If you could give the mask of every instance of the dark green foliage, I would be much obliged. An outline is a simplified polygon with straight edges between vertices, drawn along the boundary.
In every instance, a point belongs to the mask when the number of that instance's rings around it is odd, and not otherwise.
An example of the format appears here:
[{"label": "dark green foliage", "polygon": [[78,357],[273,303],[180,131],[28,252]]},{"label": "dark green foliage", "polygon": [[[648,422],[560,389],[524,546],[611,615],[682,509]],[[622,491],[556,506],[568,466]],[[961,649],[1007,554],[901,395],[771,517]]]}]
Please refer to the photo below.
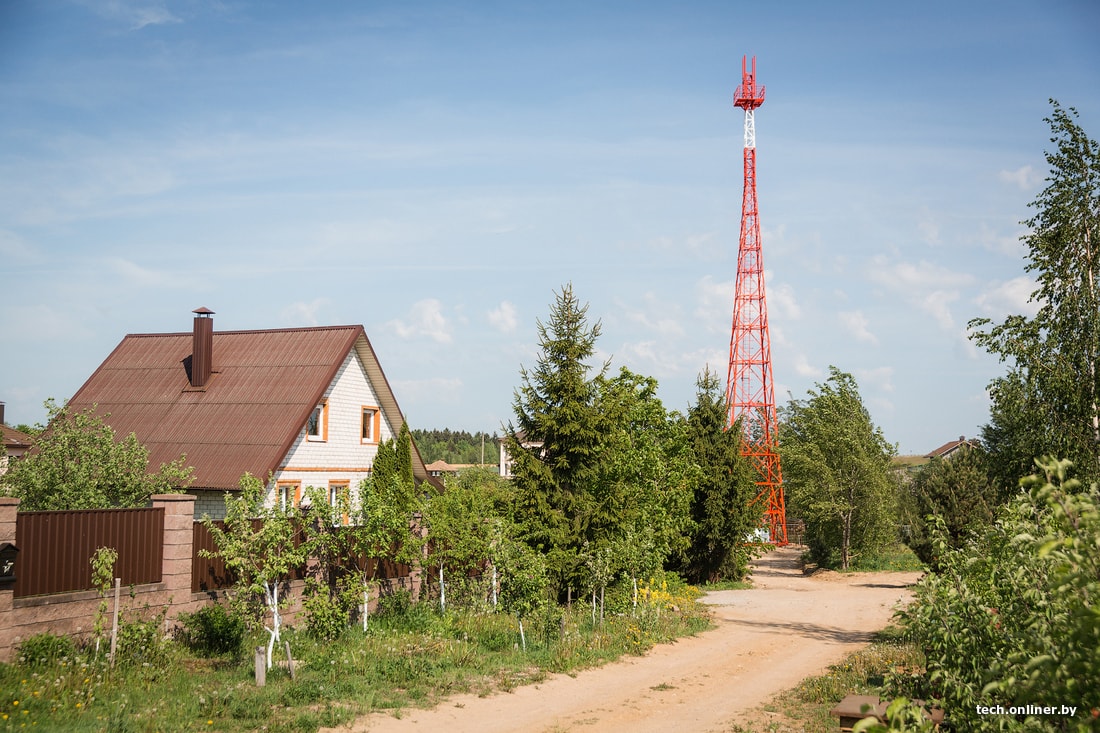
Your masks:
[{"label": "dark green foliage", "polygon": [[910,531],[906,543],[924,563],[937,567],[931,535],[932,524],[937,521],[942,523],[949,546],[953,548],[960,547],[970,532],[990,523],[1001,498],[986,472],[981,450],[964,445],[948,459],[934,458],[919,471],[907,487],[913,513],[909,520]]},{"label": "dark green foliage", "polygon": [[[558,293],[547,324],[538,321],[540,355],[533,370],[521,369],[522,385],[516,390],[513,407],[517,421],[504,437],[514,461],[513,473],[517,492],[517,515],[526,541],[544,554],[558,591],[580,582],[579,557],[584,536],[583,520],[588,512],[589,490],[595,481],[605,423],[597,405],[597,387],[590,366],[601,324],[588,325],[587,306],[581,304],[568,284]],[[537,447],[525,448],[523,443],[538,443]]]},{"label": "dark green foliage", "polygon": [[[435,430],[413,430],[412,435],[422,458],[426,464],[441,460],[451,464],[480,464],[495,465],[499,463],[499,438],[496,433],[490,434],[482,432],[471,433],[464,431],[458,431],[433,429]],[[482,460],[482,450],[484,446],[484,460]]]},{"label": "dark green foliage", "polygon": [[691,502],[691,518],[695,527],[690,534],[690,545],[675,562],[676,568],[692,583],[714,582],[720,579],[741,579],[747,574],[749,557],[748,538],[761,524],[762,504],[753,502],[757,492],[755,472],[746,459],[741,456],[739,430],[726,430],[726,402],[722,386],[717,376],[707,369],[698,379],[696,401],[689,409],[686,421],[688,438],[699,472]]},{"label": "dark green foliage", "polygon": [[229,613],[225,607],[213,603],[192,614],[180,614],[182,626],[180,637],[184,644],[193,651],[203,656],[236,655],[241,651],[244,641],[246,630],[245,622],[238,616]]},{"label": "dark green foliage", "polygon": [[18,656],[20,663],[35,668],[54,665],[61,660],[75,655],[76,648],[72,639],[67,636],[58,636],[48,633],[43,633],[29,637],[20,643],[18,650]]},{"label": "dark green foliage", "polygon": [[0,477],[0,493],[20,497],[22,511],[83,509],[145,506],[151,495],[185,488],[190,484],[192,469],[187,466],[183,457],[150,473],[148,451],[132,433],[119,440],[102,415],[97,415],[94,407],[77,413],[48,399],[46,405],[50,418],[49,427],[37,437],[33,450],[20,460],[13,463],[7,473]]},{"label": "dark green foliage", "polygon": [[993,406],[990,424],[983,433],[994,475],[1004,488],[1015,489],[1015,478],[1030,472],[1034,459],[1041,455],[1061,455],[1071,460],[1087,479],[1100,479],[1100,241],[1100,148],[1076,122],[1077,112],[1065,109],[1052,100],[1053,114],[1049,119],[1054,149],[1045,153],[1050,169],[1046,187],[1031,205],[1037,213],[1024,223],[1029,233],[1022,238],[1028,249],[1026,270],[1037,280],[1031,300],[1039,307],[1033,319],[1014,314],[996,326],[987,319],[972,320],[973,340],[1009,364],[1009,373],[990,383]]},{"label": "dark green foliage", "polygon": [[[1025,492],[1000,509],[997,518],[961,547],[952,548],[943,528],[933,534],[941,570],[927,575],[916,588],[916,601],[901,614],[907,633],[925,655],[926,669],[894,678],[895,693],[941,702],[956,730],[979,731],[993,730],[1084,731],[1100,729],[1091,711],[1100,709],[1100,656],[1100,618],[1094,605],[1100,591],[1100,492],[1067,478],[1068,462],[1046,460],[1040,465],[1045,474],[1024,481]],[[1076,706],[1078,716],[978,715],[975,705],[997,706]]]},{"label": "dark green foliage", "polygon": [[810,391],[808,399],[791,401],[783,411],[780,440],[788,513],[802,517],[806,524],[806,541],[815,562],[847,569],[860,555],[877,553],[895,540],[897,489],[890,462],[895,450],[873,423],[861,399],[855,378],[830,366],[830,378]]}]

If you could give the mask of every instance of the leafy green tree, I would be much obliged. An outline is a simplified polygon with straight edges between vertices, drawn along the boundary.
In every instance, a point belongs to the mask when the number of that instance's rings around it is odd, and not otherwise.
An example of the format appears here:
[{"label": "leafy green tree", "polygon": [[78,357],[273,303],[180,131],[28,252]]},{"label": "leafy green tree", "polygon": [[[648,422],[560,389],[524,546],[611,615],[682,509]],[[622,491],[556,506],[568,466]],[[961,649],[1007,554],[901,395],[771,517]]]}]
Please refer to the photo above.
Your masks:
[{"label": "leafy green tree", "polygon": [[1024,222],[1029,231],[1022,240],[1028,247],[1026,271],[1034,275],[1037,286],[1030,299],[1039,309],[1033,318],[1015,314],[995,326],[987,319],[971,320],[972,339],[1010,365],[1008,374],[993,381],[989,387],[994,404],[990,424],[982,434],[998,478],[1014,489],[1015,478],[1030,472],[1033,459],[1045,454],[1066,456],[1087,478],[1100,479],[1100,240],[1100,148],[1076,122],[1077,112],[1052,100],[1053,114],[1047,120],[1054,149],[1045,154],[1050,170],[1046,187],[1031,205],[1037,213]]},{"label": "leafy green tree", "polygon": [[[940,702],[955,730],[1097,731],[1096,709],[1100,709],[1100,655],[1100,620],[1095,603],[1100,591],[1100,493],[1069,477],[1068,461],[1041,460],[1041,474],[1023,482],[1024,491],[999,510],[997,520],[977,532],[973,540],[955,549],[943,529],[933,535],[942,561],[940,571],[926,575],[915,589],[915,601],[900,614],[907,634],[925,654],[926,666],[920,673],[894,678],[895,693]],[[977,713],[976,705],[1012,707],[1073,705],[1075,717],[1026,714],[986,716]]]},{"label": "leafy green tree", "polygon": [[287,597],[286,588],[291,570],[305,564],[306,548],[296,541],[297,510],[277,502],[269,507],[265,502],[266,488],[258,478],[246,473],[239,482],[239,491],[234,494],[226,493],[226,514],[222,528],[207,517],[203,520],[218,549],[213,552],[202,550],[203,557],[221,557],[234,580],[233,592],[229,595],[231,607],[252,628],[262,625],[268,612],[271,617],[271,626],[263,626],[269,633],[267,664],[271,666],[275,644],[281,639],[281,610],[286,604]]},{"label": "leafy green tree", "polygon": [[[678,414],[667,412],[656,394],[657,380],[633,373],[624,366],[614,378],[603,376],[597,380],[599,408],[606,422],[602,453],[592,491],[585,541],[590,544],[586,562],[589,568],[603,565],[596,560],[600,552],[609,553],[611,575],[625,572],[636,587],[637,579],[660,571],[668,557],[685,548],[692,523],[690,508],[694,489],[700,473],[691,448],[687,427]],[[600,591],[610,578],[604,572]]]},{"label": "leafy green tree", "polygon": [[[447,478],[445,490],[429,497],[424,509],[423,520],[427,528],[428,549],[427,564],[442,569],[441,577],[450,577],[452,586],[480,571],[487,571],[490,577],[496,564],[500,543],[515,534],[510,514],[513,497],[513,485],[494,471],[486,469],[466,469],[457,476]],[[445,592],[441,589],[441,603]]]},{"label": "leafy green tree", "polygon": [[934,458],[920,470],[906,488],[912,503],[909,534],[905,541],[923,563],[937,566],[931,534],[932,524],[940,523],[951,548],[960,547],[971,532],[989,524],[1001,499],[986,470],[981,450],[964,445],[948,459]]},{"label": "leafy green tree", "polygon": [[877,551],[893,540],[896,511],[896,480],[891,471],[891,459],[896,451],[874,424],[861,399],[855,378],[830,366],[830,378],[809,391],[808,399],[790,401],[783,414],[780,430],[780,450],[789,509],[806,521],[807,544],[815,561],[830,565],[835,557],[842,569],[848,569],[854,558]]},{"label": "leafy green tree", "polygon": [[105,420],[110,416],[99,417],[94,407],[77,412],[66,406],[58,406],[52,399],[45,402],[49,417],[49,427],[39,436],[30,452],[10,465],[10,469],[1,479],[4,493],[20,497],[22,510],[56,510],[146,506],[152,494],[181,490],[190,484],[193,469],[187,466],[185,457],[164,465],[154,472],[149,472],[149,452],[132,433],[119,441]]},{"label": "leafy green tree", "polygon": [[[414,482],[411,461],[410,434],[406,429],[402,429],[396,439],[380,442],[373,464],[371,476],[360,483],[357,502],[352,506],[350,519],[353,548],[356,552],[373,557],[385,557],[400,562],[412,562],[419,559],[422,543],[421,535],[413,529],[413,517],[422,507]],[[364,583],[374,578],[364,578]]]},{"label": "leafy green tree", "polygon": [[558,293],[547,323],[537,322],[541,353],[533,370],[521,369],[521,386],[516,390],[513,407],[517,422],[509,427],[505,440],[514,462],[513,472],[517,493],[517,515],[525,541],[545,554],[559,593],[580,579],[579,559],[586,532],[584,523],[590,515],[591,488],[596,480],[605,423],[597,404],[598,389],[589,364],[600,332],[600,322],[590,326],[587,319],[588,306],[580,303],[569,284]]},{"label": "leafy green tree", "polygon": [[748,571],[749,549],[747,542],[753,531],[760,527],[763,510],[760,502],[754,502],[758,490],[754,470],[740,452],[739,430],[726,430],[727,411],[723,387],[715,374],[706,369],[698,378],[696,400],[683,424],[697,470],[690,506],[691,524],[688,545],[674,565],[691,583],[712,582],[724,576],[740,580]]}]

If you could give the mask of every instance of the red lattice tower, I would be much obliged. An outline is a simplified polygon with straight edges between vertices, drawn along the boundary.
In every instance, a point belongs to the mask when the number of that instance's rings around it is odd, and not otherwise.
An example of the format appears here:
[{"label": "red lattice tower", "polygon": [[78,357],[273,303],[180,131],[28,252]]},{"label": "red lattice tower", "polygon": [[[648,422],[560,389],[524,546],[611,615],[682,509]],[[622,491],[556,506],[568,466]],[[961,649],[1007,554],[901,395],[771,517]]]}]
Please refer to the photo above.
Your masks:
[{"label": "red lattice tower", "polygon": [[778,425],[773,384],[771,350],[766,301],[764,271],[757,203],[754,111],[764,103],[765,87],[756,85],[755,56],[750,71],[746,66],[747,57],[743,57],[742,82],[735,92],[734,105],[745,111],[744,184],[742,214],[726,398],[728,406],[727,428],[731,428],[741,419],[741,453],[749,458],[759,474],[757,502],[765,502],[764,522],[772,544],[787,545],[785,509],[779,456],[777,450]]}]

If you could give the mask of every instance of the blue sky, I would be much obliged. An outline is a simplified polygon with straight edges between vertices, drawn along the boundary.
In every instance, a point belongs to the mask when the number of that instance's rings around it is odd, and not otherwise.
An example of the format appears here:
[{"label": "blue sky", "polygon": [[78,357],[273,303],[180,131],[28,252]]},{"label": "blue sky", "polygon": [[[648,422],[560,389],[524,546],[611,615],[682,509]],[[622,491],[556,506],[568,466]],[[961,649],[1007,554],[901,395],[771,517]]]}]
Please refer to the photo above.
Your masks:
[{"label": "blue sky", "polygon": [[874,420],[903,453],[923,453],[962,434],[973,436],[989,416],[985,386],[1003,367],[967,341],[967,320],[1030,311],[1019,225],[1044,182],[1050,97],[1077,108],[1086,131],[1100,137],[1100,6],[1093,2],[590,3],[480,2],[9,2],[0,2],[0,391],[9,423],[41,421],[45,397],[70,397],[126,333],[189,331],[196,306],[214,309],[216,330],[362,323],[413,426],[494,431],[509,419],[520,367],[537,359],[536,317],[545,319],[556,290],[569,281],[602,325],[600,357],[658,378],[667,407],[686,409],[704,364],[726,376],[742,185],[742,112],[731,105],[744,54],[753,55],[768,98],[756,116],[759,202],[778,402],[803,395],[835,365],[855,375]]}]

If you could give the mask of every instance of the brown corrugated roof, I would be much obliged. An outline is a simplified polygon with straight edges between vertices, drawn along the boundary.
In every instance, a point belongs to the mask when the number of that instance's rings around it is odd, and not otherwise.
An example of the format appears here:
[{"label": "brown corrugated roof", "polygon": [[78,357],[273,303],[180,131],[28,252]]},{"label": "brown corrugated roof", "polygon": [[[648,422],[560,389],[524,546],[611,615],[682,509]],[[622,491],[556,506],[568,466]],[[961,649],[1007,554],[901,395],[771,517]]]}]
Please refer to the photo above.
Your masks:
[{"label": "brown corrugated roof", "polygon": [[[99,413],[110,413],[109,423],[119,436],[133,432],[149,450],[152,468],[186,455],[186,462],[195,468],[193,488],[234,489],[245,471],[264,479],[277,469],[352,348],[356,348],[394,430],[400,427],[404,419],[361,325],[308,328],[213,332],[213,375],[203,388],[191,388],[184,363],[192,351],[192,333],[128,334],[68,403],[77,410],[96,405]],[[421,480],[428,476],[414,450],[414,471]]]},{"label": "brown corrugated roof", "polygon": [[0,423],[0,434],[2,434],[3,444],[6,449],[11,450],[27,450],[33,441],[32,436]]}]

